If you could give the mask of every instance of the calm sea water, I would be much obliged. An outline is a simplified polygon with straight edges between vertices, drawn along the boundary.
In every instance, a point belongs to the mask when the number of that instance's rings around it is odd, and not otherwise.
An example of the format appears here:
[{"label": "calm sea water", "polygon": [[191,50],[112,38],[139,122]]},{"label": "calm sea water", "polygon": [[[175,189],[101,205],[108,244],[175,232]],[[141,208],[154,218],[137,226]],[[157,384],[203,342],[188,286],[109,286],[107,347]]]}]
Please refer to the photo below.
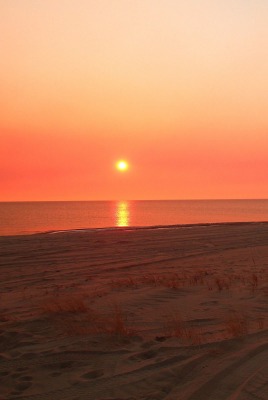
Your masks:
[{"label": "calm sea water", "polygon": [[167,225],[227,222],[268,221],[268,200],[183,200],[175,201],[98,201],[64,202],[0,202],[0,235],[9,235],[30,234],[38,232],[78,229],[114,227]]}]

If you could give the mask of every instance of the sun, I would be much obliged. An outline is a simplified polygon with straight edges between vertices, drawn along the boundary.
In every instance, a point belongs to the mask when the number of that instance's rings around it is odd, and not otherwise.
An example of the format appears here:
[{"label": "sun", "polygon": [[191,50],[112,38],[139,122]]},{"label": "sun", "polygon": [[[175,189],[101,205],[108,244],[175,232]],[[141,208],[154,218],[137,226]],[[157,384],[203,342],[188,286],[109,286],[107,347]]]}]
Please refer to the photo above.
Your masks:
[{"label": "sun", "polygon": [[118,161],[116,164],[116,168],[120,171],[126,171],[128,168],[128,163],[126,161],[122,160]]}]

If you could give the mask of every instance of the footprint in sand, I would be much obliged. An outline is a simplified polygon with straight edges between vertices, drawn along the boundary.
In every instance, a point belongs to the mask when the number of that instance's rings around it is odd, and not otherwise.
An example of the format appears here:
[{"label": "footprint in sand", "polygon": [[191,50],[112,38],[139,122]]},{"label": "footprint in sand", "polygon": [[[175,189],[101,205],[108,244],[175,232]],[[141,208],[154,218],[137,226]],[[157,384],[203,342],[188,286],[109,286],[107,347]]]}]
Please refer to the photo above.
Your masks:
[{"label": "footprint in sand", "polygon": [[14,389],[10,394],[15,396],[19,396],[23,394],[23,392],[29,388],[32,384],[32,382],[19,382],[15,384]]},{"label": "footprint in sand", "polygon": [[46,364],[43,365],[44,370],[45,369],[52,369],[57,372],[61,373],[60,374],[62,373],[58,371],[60,370],[67,369],[72,367],[73,365],[73,361],[65,361],[63,362],[58,362]]},{"label": "footprint in sand", "polygon": [[15,389],[20,392],[22,392],[28,389],[32,384],[31,382],[20,382],[15,385]]},{"label": "footprint in sand", "polygon": [[22,376],[20,379],[21,381],[30,382],[32,381],[32,377],[30,376]]},{"label": "footprint in sand", "polygon": [[143,352],[133,355],[129,357],[129,360],[133,361],[140,360],[148,360],[156,356],[157,356],[157,350],[148,350],[150,351]]},{"label": "footprint in sand", "polygon": [[16,382],[14,386],[15,391],[20,393],[28,389],[32,384],[32,376],[28,375],[22,375],[22,373],[20,371],[19,373],[15,373],[11,374],[11,376]]},{"label": "footprint in sand", "polygon": [[0,377],[8,376],[9,375],[9,371],[4,371],[0,372]]},{"label": "footprint in sand", "polygon": [[36,353],[28,352],[30,353],[25,353],[20,357],[23,359],[27,360],[31,360],[37,357]]},{"label": "footprint in sand", "polygon": [[15,370],[18,371],[24,372],[25,371],[29,369],[26,367],[19,367]]},{"label": "footprint in sand", "polygon": [[82,375],[81,378],[83,378],[85,380],[89,380],[98,378],[104,375],[104,371],[102,370],[93,370],[91,371],[90,371]]},{"label": "footprint in sand", "polygon": [[[1,371],[0,373],[0,377],[4,378],[9,376],[12,380],[13,381],[14,379],[13,391],[9,393],[11,394],[9,395],[15,396],[19,396],[32,385],[32,377],[28,375],[21,376],[21,372],[13,373],[10,372],[12,371]],[[21,371],[27,369],[25,368],[18,368],[17,371],[19,370]],[[1,396],[0,400],[2,400]]]},{"label": "footprint in sand", "polygon": [[11,376],[11,377],[16,379],[17,378],[21,376],[21,373],[13,373]]},{"label": "footprint in sand", "polygon": [[57,377],[63,374],[60,372],[53,372],[49,374],[51,377]]},{"label": "footprint in sand", "polygon": [[63,369],[72,367],[73,363],[73,361],[64,361],[66,362],[61,362],[59,365],[60,368]]},{"label": "footprint in sand", "polygon": [[21,352],[17,350],[13,350],[9,352],[9,356],[12,358],[17,358],[21,357]]},{"label": "footprint in sand", "polygon": [[213,300],[209,301],[200,303],[200,305],[209,306],[210,305],[214,305],[218,304],[218,301],[216,300]]}]

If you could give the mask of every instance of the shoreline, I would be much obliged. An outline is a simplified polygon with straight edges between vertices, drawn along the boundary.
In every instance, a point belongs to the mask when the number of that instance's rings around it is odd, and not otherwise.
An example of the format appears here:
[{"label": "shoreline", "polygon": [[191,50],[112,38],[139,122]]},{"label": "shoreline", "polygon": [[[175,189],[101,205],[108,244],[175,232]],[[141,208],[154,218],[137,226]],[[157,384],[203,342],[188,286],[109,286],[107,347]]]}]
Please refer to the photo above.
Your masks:
[{"label": "shoreline", "polygon": [[95,228],[83,228],[69,229],[49,230],[37,232],[33,232],[17,234],[11,234],[1,235],[0,233],[0,238],[11,237],[31,236],[42,235],[58,234],[65,233],[86,233],[106,231],[110,232],[125,231],[155,230],[173,230],[183,228],[205,227],[216,226],[231,226],[262,225],[268,224],[268,220],[264,220],[260,221],[244,221],[216,222],[199,223],[179,224],[158,225],[130,226],[124,226],[120,227],[116,226],[105,227]]}]

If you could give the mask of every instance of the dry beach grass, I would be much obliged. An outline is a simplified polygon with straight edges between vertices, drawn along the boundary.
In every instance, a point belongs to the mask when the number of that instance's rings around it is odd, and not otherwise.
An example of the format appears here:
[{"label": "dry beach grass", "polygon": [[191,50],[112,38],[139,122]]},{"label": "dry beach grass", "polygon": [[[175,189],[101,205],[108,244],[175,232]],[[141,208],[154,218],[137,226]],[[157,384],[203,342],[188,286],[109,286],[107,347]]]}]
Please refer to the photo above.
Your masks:
[{"label": "dry beach grass", "polygon": [[229,224],[161,229],[99,231],[95,232],[69,232],[0,238],[0,275],[1,281],[0,302],[0,386],[3,399],[122,399],[180,399],[184,400],[221,399],[232,400],[267,399],[268,360],[268,224]]}]

